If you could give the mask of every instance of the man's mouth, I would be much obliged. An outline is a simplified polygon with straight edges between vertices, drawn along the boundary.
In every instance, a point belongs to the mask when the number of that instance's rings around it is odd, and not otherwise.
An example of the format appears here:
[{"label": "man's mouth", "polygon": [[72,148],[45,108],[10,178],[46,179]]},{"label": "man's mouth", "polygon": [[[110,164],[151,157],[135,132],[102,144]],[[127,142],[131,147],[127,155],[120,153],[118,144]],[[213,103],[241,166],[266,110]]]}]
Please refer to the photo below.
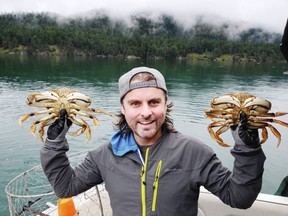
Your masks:
[{"label": "man's mouth", "polygon": [[156,120],[151,120],[153,121],[144,121],[138,122],[143,125],[148,125],[154,122]]}]

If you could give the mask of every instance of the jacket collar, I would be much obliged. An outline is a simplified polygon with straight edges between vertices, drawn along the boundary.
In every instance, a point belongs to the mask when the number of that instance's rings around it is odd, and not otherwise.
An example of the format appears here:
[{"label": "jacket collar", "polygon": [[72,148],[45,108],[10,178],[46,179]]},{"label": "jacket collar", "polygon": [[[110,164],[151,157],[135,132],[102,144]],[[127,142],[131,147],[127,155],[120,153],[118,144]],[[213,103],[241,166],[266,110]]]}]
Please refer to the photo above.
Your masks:
[{"label": "jacket collar", "polygon": [[122,135],[118,132],[117,132],[112,135],[111,141],[113,153],[118,156],[122,156],[131,151],[133,151],[134,152],[139,150],[138,146],[134,138],[133,133],[128,134],[130,135],[124,136]]},{"label": "jacket collar", "polygon": [[[111,140],[112,148],[113,153],[118,156],[122,156],[129,152],[140,152],[140,150],[135,140],[132,132],[128,135],[121,135],[118,130],[118,132],[113,133]],[[162,137],[155,143],[161,143],[169,133],[162,131]],[[152,147],[155,147],[159,145],[157,145],[152,145]]]}]

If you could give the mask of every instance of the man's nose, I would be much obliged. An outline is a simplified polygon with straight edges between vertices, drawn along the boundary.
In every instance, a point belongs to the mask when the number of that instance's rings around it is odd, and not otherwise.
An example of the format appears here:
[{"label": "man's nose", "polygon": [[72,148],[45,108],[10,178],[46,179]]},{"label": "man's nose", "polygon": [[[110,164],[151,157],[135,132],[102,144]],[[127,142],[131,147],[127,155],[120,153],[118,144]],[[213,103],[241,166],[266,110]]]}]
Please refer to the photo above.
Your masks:
[{"label": "man's nose", "polygon": [[149,117],[152,113],[152,111],[148,104],[145,104],[142,106],[141,115],[145,118]]}]

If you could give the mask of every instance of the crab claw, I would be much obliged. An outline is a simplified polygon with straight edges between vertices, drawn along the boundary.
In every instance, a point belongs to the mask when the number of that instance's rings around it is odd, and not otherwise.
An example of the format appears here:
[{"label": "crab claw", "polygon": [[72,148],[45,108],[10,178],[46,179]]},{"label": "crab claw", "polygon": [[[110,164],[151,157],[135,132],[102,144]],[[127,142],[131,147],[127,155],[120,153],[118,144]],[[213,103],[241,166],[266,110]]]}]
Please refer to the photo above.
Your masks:
[{"label": "crab claw", "polygon": [[26,114],[26,115],[20,118],[19,118],[18,122],[21,127],[23,128],[22,122],[23,122],[28,119],[31,115],[30,114]]}]

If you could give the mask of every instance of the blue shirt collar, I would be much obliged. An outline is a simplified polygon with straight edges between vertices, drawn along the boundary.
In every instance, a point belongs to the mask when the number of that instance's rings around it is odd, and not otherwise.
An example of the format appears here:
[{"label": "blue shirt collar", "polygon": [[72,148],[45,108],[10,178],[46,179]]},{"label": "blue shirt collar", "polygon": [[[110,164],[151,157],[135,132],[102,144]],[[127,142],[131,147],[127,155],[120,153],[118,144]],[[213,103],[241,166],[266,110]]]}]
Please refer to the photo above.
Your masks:
[{"label": "blue shirt collar", "polygon": [[119,132],[117,132],[112,135],[111,141],[113,153],[118,156],[122,156],[131,151],[133,151],[134,152],[139,150],[138,146],[134,138],[133,133],[130,133],[130,134],[126,136],[122,136]]}]

